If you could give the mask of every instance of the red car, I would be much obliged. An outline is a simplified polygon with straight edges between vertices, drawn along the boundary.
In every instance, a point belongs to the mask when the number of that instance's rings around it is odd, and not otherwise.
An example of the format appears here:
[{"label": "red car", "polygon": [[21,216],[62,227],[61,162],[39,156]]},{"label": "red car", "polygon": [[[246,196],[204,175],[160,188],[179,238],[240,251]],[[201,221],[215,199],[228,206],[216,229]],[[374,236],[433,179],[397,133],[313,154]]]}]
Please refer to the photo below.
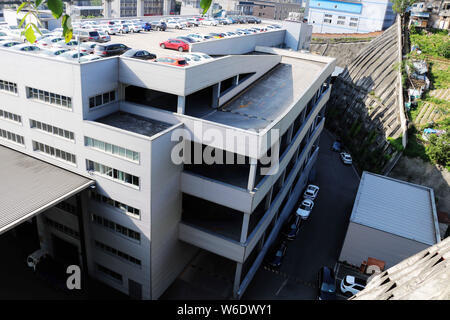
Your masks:
[{"label": "red car", "polygon": [[164,49],[166,48],[169,49],[173,49],[177,50],[181,52],[185,51],[189,51],[189,44],[179,39],[170,39],[166,41],[161,43],[160,42],[160,47]]},{"label": "red car", "polygon": [[170,65],[182,67],[188,66],[188,64],[184,58],[179,58],[165,57],[161,57],[154,60],[152,61],[157,62]]}]

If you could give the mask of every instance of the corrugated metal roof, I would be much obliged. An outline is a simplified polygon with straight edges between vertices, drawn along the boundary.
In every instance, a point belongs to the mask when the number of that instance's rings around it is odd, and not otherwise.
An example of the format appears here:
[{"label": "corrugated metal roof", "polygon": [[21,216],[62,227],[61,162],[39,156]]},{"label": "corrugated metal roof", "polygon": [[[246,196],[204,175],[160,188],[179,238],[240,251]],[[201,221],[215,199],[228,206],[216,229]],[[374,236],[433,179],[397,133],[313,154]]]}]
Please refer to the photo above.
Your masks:
[{"label": "corrugated metal roof", "polygon": [[0,188],[0,234],[10,229],[33,216],[45,210],[63,200],[79,192],[95,182],[89,179],[13,150],[0,145],[0,175],[1,179]]},{"label": "corrugated metal roof", "polygon": [[427,244],[432,245],[440,241],[440,237],[434,200],[434,193],[432,189],[383,176],[374,174],[367,172],[363,172],[358,191],[355,201],[350,221],[356,223]]}]

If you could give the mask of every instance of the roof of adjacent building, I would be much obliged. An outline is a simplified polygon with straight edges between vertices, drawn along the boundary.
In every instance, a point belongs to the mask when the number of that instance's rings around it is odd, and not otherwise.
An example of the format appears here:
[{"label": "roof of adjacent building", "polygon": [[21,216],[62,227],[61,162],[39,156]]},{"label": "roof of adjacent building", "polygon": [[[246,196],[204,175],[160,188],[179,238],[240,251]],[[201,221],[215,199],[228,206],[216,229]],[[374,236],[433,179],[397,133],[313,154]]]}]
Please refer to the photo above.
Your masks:
[{"label": "roof of adjacent building", "polygon": [[61,201],[72,196],[95,183],[95,181],[16,151],[2,146],[0,146],[0,158],[2,161],[0,168],[0,175],[2,179],[0,186],[0,234],[10,229],[36,215],[46,210]]},{"label": "roof of adjacent building", "polygon": [[426,187],[410,183],[371,173],[365,171],[362,176],[350,220],[352,222],[427,244],[432,245],[440,241],[440,234],[437,219],[433,189]]},{"label": "roof of adjacent building", "polygon": [[450,236],[442,241],[402,261],[384,272],[374,276],[368,283],[364,289],[351,298],[351,300],[450,300]]}]

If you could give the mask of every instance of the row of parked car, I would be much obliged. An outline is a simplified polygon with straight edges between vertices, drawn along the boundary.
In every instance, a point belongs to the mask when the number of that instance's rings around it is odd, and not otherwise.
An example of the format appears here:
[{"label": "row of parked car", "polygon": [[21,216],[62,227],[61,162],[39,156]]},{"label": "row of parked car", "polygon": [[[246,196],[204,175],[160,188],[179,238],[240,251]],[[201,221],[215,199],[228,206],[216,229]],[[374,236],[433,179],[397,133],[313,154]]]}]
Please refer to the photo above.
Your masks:
[{"label": "row of parked car", "polygon": [[303,198],[300,203],[295,213],[288,218],[286,223],[282,230],[282,242],[278,241],[278,247],[275,247],[276,250],[273,250],[273,255],[268,261],[268,266],[276,269],[280,267],[281,265],[287,249],[287,241],[295,240],[299,231],[301,222],[304,220],[307,220],[311,213],[314,206],[314,201],[317,197],[320,188],[318,186],[310,184],[308,185],[303,194]]},{"label": "row of parked car", "polygon": [[159,46],[164,49],[170,49],[177,50],[181,52],[185,51],[189,51],[189,45],[192,43],[199,42],[216,39],[235,37],[257,33],[279,28],[280,26],[270,26],[266,27],[258,27],[246,29],[236,29],[234,32],[232,31],[216,33],[201,34],[199,33],[192,33],[185,35],[169,39],[160,43]]}]

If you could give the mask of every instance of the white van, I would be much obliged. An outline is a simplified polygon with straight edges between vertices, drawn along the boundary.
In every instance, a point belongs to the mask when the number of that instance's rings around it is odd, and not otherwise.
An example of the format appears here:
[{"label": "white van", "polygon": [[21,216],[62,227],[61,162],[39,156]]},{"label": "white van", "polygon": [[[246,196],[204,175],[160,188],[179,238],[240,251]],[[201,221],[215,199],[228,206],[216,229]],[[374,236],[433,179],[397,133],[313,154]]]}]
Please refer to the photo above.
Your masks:
[{"label": "white van", "polygon": [[48,255],[48,252],[42,249],[39,249],[32,253],[27,257],[27,265],[35,271],[36,271],[36,267],[40,260]]}]

